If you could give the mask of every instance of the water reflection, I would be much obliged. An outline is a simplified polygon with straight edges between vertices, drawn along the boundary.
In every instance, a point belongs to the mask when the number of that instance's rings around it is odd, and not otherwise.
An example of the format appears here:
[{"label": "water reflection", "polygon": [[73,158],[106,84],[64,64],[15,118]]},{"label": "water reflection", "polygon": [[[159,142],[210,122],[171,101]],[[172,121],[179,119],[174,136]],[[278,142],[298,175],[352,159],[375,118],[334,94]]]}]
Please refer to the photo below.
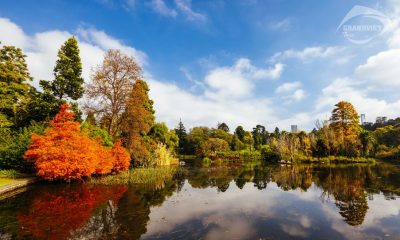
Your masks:
[{"label": "water reflection", "polygon": [[252,239],[259,238],[286,239],[297,238],[320,239],[357,239],[374,238],[397,239],[400,234],[400,171],[400,167],[387,164],[365,165],[337,165],[331,166],[307,165],[266,165],[260,162],[252,162],[203,167],[199,165],[182,168],[174,179],[159,186],[90,186],[83,184],[35,186],[28,191],[12,198],[0,202],[0,239],[155,239]]}]

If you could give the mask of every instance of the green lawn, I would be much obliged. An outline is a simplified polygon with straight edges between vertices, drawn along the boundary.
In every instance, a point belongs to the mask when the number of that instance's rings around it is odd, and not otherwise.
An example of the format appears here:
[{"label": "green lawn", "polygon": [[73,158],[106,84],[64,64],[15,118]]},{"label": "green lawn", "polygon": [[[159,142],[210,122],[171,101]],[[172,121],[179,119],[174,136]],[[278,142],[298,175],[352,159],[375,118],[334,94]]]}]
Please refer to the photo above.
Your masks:
[{"label": "green lawn", "polygon": [[10,178],[0,178],[0,187],[14,182],[17,182],[18,180]]}]

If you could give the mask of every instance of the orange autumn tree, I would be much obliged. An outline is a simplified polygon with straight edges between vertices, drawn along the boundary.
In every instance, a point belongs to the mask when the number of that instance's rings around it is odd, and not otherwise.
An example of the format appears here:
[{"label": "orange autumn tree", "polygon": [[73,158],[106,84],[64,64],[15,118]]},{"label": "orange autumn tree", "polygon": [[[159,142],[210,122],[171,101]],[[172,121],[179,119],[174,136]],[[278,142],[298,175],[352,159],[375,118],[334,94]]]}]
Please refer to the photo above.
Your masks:
[{"label": "orange autumn tree", "polygon": [[[118,154],[114,154],[115,150],[106,148],[98,142],[93,140],[81,133],[79,122],[74,121],[74,113],[70,111],[70,105],[64,104],[60,107],[60,111],[49,124],[51,128],[47,129],[44,136],[33,134],[31,144],[24,156],[27,160],[34,163],[38,176],[48,180],[57,179],[78,179],[89,176],[93,174],[107,174],[114,170],[116,172],[126,170],[129,166],[125,162],[129,163],[130,159],[120,152],[125,151],[124,149],[119,149]],[[125,163],[121,168],[121,162]],[[119,146],[117,142],[115,149]]]}]

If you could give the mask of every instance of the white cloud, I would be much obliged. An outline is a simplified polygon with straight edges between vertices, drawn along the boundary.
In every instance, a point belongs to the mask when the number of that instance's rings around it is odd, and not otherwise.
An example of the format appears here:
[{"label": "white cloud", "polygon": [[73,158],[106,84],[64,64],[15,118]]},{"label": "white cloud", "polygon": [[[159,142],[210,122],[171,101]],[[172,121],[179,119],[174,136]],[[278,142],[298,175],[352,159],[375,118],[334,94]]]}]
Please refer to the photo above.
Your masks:
[{"label": "white cloud", "polygon": [[284,32],[289,30],[291,26],[292,23],[290,18],[286,18],[282,20],[281,21],[273,22],[269,24],[269,29],[273,30],[284,31]]},{"label": "white cloud", "polygon": [[120,49],[125,53],[134,57],[142,66],[147,62],[147,57],[145,53],[134,48],[125,45],[116,39],[109,36],[102,31],[91,28],[87,29],[79,27],[75,34],[65,31],[54,30],[37,33],[33,35],[28,35],[17,25],[8,19],[4,18],[0,18],[0,33],[2,44],[9,45],[14,45],[22,49],[27,56],[26,60],[31,74],[34,78],[33,86],[38,87],[38,80],[53,80],[52,70],[56,61],[58,49],[68,38],[74,35],[78,38],[81,55],[83,70],[83,76],[86,82],[90,79],[91,68],[101,63],[106,50],[110,48]]},{"label": "white cloud", "polygon": [[297,81],[295,82],[291,82],[285,83],[281,85],[276,88],[275,93],[280,94],[285,101],[285,103],[290,103],[294,101],[299,101],[305,98],[306,95],[304,89],[303,91],[301,82]]},{"label": "white cloud", "polygon": [[170,17],[176,17],[177,15],[177,14],[176,10],[173,9],[168,7],[163,0],[151,0],[150,5],[150,6],[154,11],[163,16]]},{"label": "white cloud", "polygon": [[293,91],[301,87],[302,86],[301,82],[297,81],[295,82],[293,82],[285,83],[281,85],[277,88],[275,92],[278,93],[284,93]]},{"label": "white cloud", "polygon": [[175,0],[175,3],[178,9],[185,15],[188,20],[193,21],[201,22],[205,22],[207,21],[207,17],[204,15],[200,13],[194,11],[191,6],[191,0]]},{"label": "white cloud", "polygon": [[309,61],[316,58],[326,58],[335,55],[340,52],[343,51],[343,47],[308,47],[301,50],[294,50],[292,49],[286,50],[282,52],[275,53],[270,59],[272,62],[281,61],[285,59],[292,59],[290,58],[298,59],[302,61]]},{"label": "white cloud", "polygon": [[25,35],[22,29],[17,25],[6,18],[0,18],[0,23],[1,29],[0,27],[1,39],[1,43],[7,45],[13,45],[21,48],[24,47],[28,47],[29,45],[29,40]]},{"label": "white cloud", "polygon": [[400,49],[388,49],[390,50],[383,51],[373,56],[369,57],[366,63],[357,67],[355,71],[355,76],[361,80],[366,80],[376,85],[382,85],[391,87],[400,85]]},{"label": "white cloud", "polygon": [[135,58],[141,66],[147,65],[147,55],[143,52],[132,47],[126,45],[120,41],[108,35],[103,31],[98,30],[94,28],[78,28],[77,33],[79,38],[85,43],[91,44],[93,46],[97,46],[104,50],[111,49],[119,49],[126,54]]},{"label": "white cloud", "polygon": [[255,80],[262,79],[275,79],[279,78],[283,70],[283,64],[277,64],[270,68],[258,68],[251,64],[250,60],[246,58],[239,58],[233,66],[227,67],[218,67],[210,71],[206,76],[204,82],[210,88],[206,91],[206,95],[212,98],[237,98],[250,96],[255,86]]},{"label": "white cloud", "polygon": [[218,121],[223,121],[233,127],[242,124],[245,128],[249,129],[259,123],[265,124],[268,122],[274,122],[278,119],[275,116],[272,102],[267,98],[256,98],[242,99],[226,96],[218,98],[211,98],[205,94],[201,95],[195,95],[171,83],[165,83],[155,80],[149,80],[150,92],[150,97],[154,100],[154,104],[156,111],[156,116],[159,121],[163,121],[167,123],[169,127],[175,127],[181,117],[187,128],[198,126],[215,126]]}]

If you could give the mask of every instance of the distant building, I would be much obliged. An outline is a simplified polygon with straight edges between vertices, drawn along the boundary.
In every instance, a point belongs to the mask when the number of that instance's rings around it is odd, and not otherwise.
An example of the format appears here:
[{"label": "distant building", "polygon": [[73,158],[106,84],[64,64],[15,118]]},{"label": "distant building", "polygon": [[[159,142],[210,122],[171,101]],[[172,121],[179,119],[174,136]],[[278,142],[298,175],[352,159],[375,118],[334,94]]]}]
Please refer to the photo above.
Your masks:
[{"label": "distant building", "polygon": [[387,121],[387,117],[383,116],[380,116],[376,118],[376,123],[381,124],[386,122]]},{"label": "distant building", "polygon": [[362,114],[360,115],[361,125],[364,125],[366,116],[365,114]]},{"label": "distant building", "polygon": [[298,130],[297,125],[291,125],[291,132],[293,133],[297,133]]}]

